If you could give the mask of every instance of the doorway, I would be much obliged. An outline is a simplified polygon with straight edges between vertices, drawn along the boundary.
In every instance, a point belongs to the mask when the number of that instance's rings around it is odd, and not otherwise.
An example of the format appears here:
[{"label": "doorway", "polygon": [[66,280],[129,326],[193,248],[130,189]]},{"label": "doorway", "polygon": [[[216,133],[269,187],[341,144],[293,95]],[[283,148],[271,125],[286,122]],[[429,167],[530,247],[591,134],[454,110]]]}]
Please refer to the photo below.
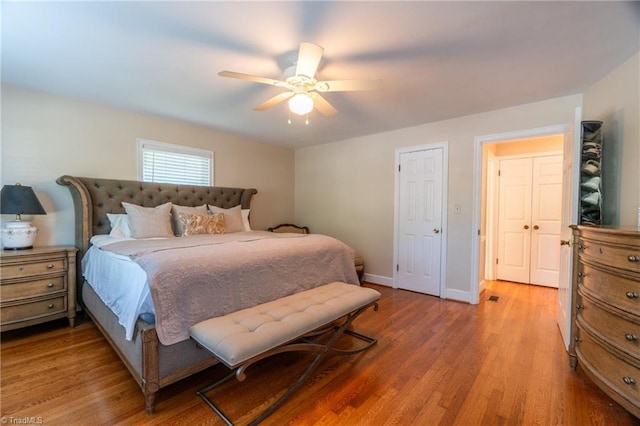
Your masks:
[{"label": "doorway", "polygon": [[[497,239],[491,237],[497,233],[497,201],[493,204],[488,204],[487,193],[493,191],[486,185],[491,179],[487,174],[492,163],[497,174],[498,165],[497,156],[507,156],[512,155],[531,156],[542,152],[560,154],[564,153],[562,143],[556,142],[563,139],[565,133],[570,130],[573,123],[569,123],[525,130],[475,137],[474,162],[473,219],[472,226],[473,238],[477,243],[472,246],[472,263],[478,267],[472,268],[471,285],[471,303],[479,303],[479,299],[487,280],[496,279],[495,259],[486,251],[493,246],[493,250],[497,250]],[[548,138],[552,138],[553,142],[545,142]],[[495,194],[492,200],[498,200]]]}]

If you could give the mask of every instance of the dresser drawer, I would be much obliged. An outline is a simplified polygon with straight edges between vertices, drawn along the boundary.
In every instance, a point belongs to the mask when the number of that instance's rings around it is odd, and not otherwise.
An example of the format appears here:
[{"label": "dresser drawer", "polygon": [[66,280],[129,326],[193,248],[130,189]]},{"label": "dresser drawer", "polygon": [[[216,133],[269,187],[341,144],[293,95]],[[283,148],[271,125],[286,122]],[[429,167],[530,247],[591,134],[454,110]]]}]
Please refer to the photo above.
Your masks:
[{"label": "dresser drawer", "polygon": [[582,306],[578,314],[578,321],[584,321],[583,327],[592,329],[604,340],[635,357],[640,358],[640,343],[638,340],[640,337],[640,325],[612,313],[592,302],[588,298],[583,297],[581,302]]},{"label": "dresser drawer", "polygon": [[580,332],[580,341],[577,347],[578,356],[584,367],[617,393],[637,407],[640,400],[640,369],[629,364],[609,352],[601,346],[586,332]]},{"label": "dresser drawer", "polygon": [[59,313],[66,313],[67,309],[67,295],[62,295],[62,296],[20,304],[11,305],[2,307],[1,316],[0,320],[3,325],[9,323],[47,316]]},{"label": "dresser drawer", "polygon": [[640,248],[629,246],[616,246],[592,240],[580,238],[580,244],[581,248],[580,253],[580,257],[612,267],[634,272],[640,272]]},{"label": "dresser drawer", "polygon": [[4,302],[11,300],[29,297],[45,295],[51,293],[59,292],[65,290],[65,281],[64,277],[53,277],[51,278],[41,279],[33,281],[23,282],[16,282],[0,285],[0,300]]},{"label": "dresser drawer", "polygon": [[607,303],[634,314],[640,315],[640,282],[620,276],[615,276],[610,273],[591,266],[587,264],[582,264],[580,273],[583,275],[578,279],[581,286],[583,286],[597,297]]},{"label": "dresser drawer", "polygon": [[20,264],[9,264],[3,265],[0,272],[3,280],[18,278],[26,278],[34,276],[52,273],[63,273],[66,269],[65,259],[52,259],[54,260]]}]

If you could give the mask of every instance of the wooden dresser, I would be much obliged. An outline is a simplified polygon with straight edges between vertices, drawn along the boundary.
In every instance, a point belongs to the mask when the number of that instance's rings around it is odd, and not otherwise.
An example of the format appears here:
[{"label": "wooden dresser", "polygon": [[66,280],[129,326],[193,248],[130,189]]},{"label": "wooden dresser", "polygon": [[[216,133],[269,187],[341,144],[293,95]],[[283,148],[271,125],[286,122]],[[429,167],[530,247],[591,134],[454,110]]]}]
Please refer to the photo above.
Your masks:
[{"label": "wooden dresser", "polygon": [[76,248],[68,246],[44,246],[26,250],[9,251],[5,250],[0,251],[0,331],[6,331],[65,317],[69,319],[70,326],[74,327],[76,312]]},{"label": "wooden dresser", "polygon": [[606,393],[635,416],[640,418],[640,232],[633,230],[578,226],[574,230],[574,268],[572,324],[574,338],[570,350],[574,368],[578,363],[582,370]]}]

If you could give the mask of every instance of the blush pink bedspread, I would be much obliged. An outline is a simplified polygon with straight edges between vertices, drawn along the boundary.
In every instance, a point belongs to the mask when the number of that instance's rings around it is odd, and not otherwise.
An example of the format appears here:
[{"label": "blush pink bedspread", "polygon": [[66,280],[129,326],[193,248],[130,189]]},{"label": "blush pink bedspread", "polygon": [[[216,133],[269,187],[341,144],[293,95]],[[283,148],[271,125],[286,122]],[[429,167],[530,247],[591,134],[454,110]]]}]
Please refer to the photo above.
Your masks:
[{"label": "blush pink bedspread", "polygon": [[188,339],[190,326],[207,319],[250,307],[285,296],[335,281],[359,285],[353,261],[353,250],[339,240],[319,234],[280,234],[257,231],[217,235],[201,235],[167,239],[123,241],[103,246],[102,249],[130,257],[144,269],[147,275],[156,315],[156,329],[160,343],[170,345]]}]

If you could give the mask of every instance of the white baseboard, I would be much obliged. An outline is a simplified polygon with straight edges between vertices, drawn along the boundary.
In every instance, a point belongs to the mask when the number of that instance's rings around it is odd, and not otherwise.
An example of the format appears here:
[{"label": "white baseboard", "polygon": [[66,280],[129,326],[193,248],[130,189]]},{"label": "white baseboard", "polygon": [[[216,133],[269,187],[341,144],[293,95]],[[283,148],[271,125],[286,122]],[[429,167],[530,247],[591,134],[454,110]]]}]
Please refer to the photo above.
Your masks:
[{"label": "white baseboard", "polygon": [[[473,298],[472,298],[470,293],[468,292],[452,289],[445,289],[445,294],[443,298],[448,299],[470,303],[472,303]],[[365,273],[364,276],[364,281],[372,283],[386,286],[393,287],[393,278],[389,277]]]},{"label": "white baseboard", "polygon": [[365,273],[364,276],[364,281],[370,282],[370,283],[382,285],[390,287],[393,287],[393,278],[371,274]]}]

